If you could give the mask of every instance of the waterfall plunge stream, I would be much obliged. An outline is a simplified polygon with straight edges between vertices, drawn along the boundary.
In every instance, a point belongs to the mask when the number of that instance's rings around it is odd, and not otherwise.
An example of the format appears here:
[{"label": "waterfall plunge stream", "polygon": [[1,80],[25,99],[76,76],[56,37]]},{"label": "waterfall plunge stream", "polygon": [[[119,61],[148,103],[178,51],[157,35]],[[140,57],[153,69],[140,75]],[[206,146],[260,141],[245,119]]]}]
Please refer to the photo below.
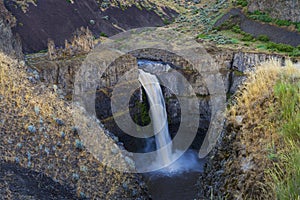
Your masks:
[{"label": "waterfall plunge stream", "polygon": [[[162,90],[158,79],[154,74],[158,72],[168,73],[170,66],[159,62],[149,61],[142,60],[144,61],[139,61],[139,65],[142,69],[139,69],[139,81],[144,89],[150,108],[150,112],[151,120],[155,136],[155,141],[157,152],[156,159],[149,165],[160,166],[167,166],[159,170],[143,174],[146,180],[152,199],[157,200],[174,199],[172,200],[194,199],[197,191],[196,185],[199,175],[202,171],[204,161],[199,159],[197,155],[197,152],[190,149],[183,153],[173,148],[168,126],[166,107]],[[183,155],[178,159],[173,160],[178,154]],[[139,161],[143,163],[148,161]],[[149,70],[152,73],[148,73]]]},{"label": "waterfall plunge stream", "polygon": [[[160,62],[154,61],[143,60],[139,60],[138,64],[140,69],[139,70],[139,81],[143,88],[146,94],[148,102],[150,106],[150,113],[153,130],[155,136],[156,154],[156,158],[149,164],[156,167],[159,166],[166,166],[159,171],[166,175],[172,175],[188,171],[198,171],[198,172],[203,170],[203,162],[199,160],[198,156],[196,151],[190,149],[185,152],[175,148],[172,144],[171,136],[169,132],[166,108],[164,97],[159,81],[156,74],[170,73],[173,69],[168,64]],[[149,139],[148,147],[154,144]],[[146,161],[138,161],[143,163]]]},{"label": "waterfall plunge stream", "polygon": [[150,106],[151,118],[153,126],[155,137],[156,146],[159,150],[157,156],[157,161],[165,165],[171,163],[172,152],[171,139],[168,128],[167,116],[164,98],[159,82],[156,76],[149,73],[142,71],[144,70],[139,70],[139,81],[142,85],[146,92]]}]

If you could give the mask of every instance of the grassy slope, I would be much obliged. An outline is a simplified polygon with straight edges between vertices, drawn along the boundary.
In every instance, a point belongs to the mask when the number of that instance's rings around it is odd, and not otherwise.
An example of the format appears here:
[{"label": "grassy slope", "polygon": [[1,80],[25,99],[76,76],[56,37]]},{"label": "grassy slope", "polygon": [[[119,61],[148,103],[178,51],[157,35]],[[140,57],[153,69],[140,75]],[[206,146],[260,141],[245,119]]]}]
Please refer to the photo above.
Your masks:
[{"label": "grassy slope", "polygon": [[[79,196],[86,196],[101,199],[110,199],[117,198],[121,199],[132,197],[133,192],[142,197],[141,189],[134,176],[116,171],[104,166],[97,160],[81,145],[79,136],[74,129],[75,128],[71,111],[70,103],[60,100],[52,89],[46,87],[39,83],[35,84],[31,83],[28,79],[29,75],[25,71],[26,67],[18,62],[0,53],[0,157],[0,161],[18,163],[22,166],[38,171],[43,172],[50,176],[55,180],[63,184],[67,184],[74,188]],[[63,120],[64,126],[59,126],[56,119]],[[117,159],[121,163],[122,161],[117,153],[113,159]],[[127,183],[129,188],[124,188],[121,183]],[[72,112],[75,114],[80,112],[75,109]]]},{"label": "grassy slope", "polygon": [[[286,68],[280,68],[278,63],[268,63],[258,68],[256,72],[251,74],[245,84],[237,95],[236,104],[229,109],[229,125],[233,127],[230,134],[236,132],[235,146],[237,154],[234,160],[227,159],[225,172],[230,178],[226,180],[224,194],[230,197],[241,197],[244,199],[300,199],[300,167],[299,163],[300,145],[300,72],[289,64]],[[242,123],[238,122],[238,119],[242,119]]]},{"label": "grassy slope", "polygon": [[270,158],[274,160],[278,159],[280,163],[274,162],[274,168],[269,171],[271,176],[274,181],[272,185],[277,195],[278,199],[300,199],[300,78],[299,73],[294,73],[290,74],[283,74],[282,78],[278,80],[274,87],[274,93],[277,103],[274,107],[273,115],[280,123],[277,130],[284,141],[284,145],[277,153],[270,155]]}]

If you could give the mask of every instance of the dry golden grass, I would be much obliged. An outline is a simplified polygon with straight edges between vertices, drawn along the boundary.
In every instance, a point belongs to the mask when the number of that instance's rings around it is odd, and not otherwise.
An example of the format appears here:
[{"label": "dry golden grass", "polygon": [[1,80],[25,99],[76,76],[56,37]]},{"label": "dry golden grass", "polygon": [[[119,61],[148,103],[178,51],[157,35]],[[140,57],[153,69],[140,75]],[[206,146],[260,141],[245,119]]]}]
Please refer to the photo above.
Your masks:
[{"label": "dry golden grass", "polygon": [[[282,122],[277,118],[281,110],[274,111],[278,100],[274,96],[274,85],[284,76],[299,76],[299,70],[294,67],[288,61],[286,68],[281,68],[279,62],[271,61],[257,67],[255,71],[248,74],[248,79],[240,89],[235,98],[236,104],[229,109],[228,114],[228,121],[229,127],[232,126],[231,131],[237,133],[234,146],[237,150],[236,155],[233,160],[226,162],[226,171],[232,178],[227,180],[228,182],[226,187],[230,196],[234,198],[251,199],[276,199],[276,193],[273,184],[272,186],[273,178],[265,170],[272,169],[277,161],[276,155],[285,150],[284,140],[277,130]],[[236,169],[236,174],[232,174],[232,169]],[[242,121],[237,120],[242,118]]]},{"label": "dry golden grass", "polygon": [[[129,174],[122,173],[104,166],[97,160],[84,148],[81,150],[75,147],[76,140],[80,140],[79,136],[73,131],[74,125],[72,112],[80,112],[70,108],[70,104],[59,99],[52,88],[48,88],[39,83],[33,84],[27,79],[28,75],[25,71],[25,66],[1,53],[0,54],[0,161],[9,162],[18,162],[21,166],[45,173],[53,178],[63,184],[67,184],[76,189],[78,195],[83,194],[94,199],[124,199],[131,196],[133,190],[137,191],[137,195],[142,195],[140,187],[136,182],[136,178]],[[29,124],[37,128],[35,133],[29,132],[28,128]],[[63,127],[57,124],[56,119],[61,119],[64,123]],[[129,188],[125,189],[121,186],[124,181],[128,183]],[[119,159],[120,155],[116,155],[114,159]],[[79,179],[73,177],[79,174]],[[64,139],[62,136],[63,131],[65,135]],[[36,112],[38,107],[39,112]]]}]

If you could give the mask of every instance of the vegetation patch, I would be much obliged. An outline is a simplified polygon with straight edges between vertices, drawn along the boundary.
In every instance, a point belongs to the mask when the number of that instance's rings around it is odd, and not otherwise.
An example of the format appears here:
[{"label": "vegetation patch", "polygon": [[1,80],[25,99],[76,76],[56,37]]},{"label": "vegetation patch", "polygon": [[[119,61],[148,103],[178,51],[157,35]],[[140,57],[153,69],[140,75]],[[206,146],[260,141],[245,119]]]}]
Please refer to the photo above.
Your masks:
[{"label": "vegetation patch", "polygon": [[291,74],[284,73],[274,86],[274,93],[277,103],[274,105],[271,113],[275,119],[281,122],[277,129],[277,131],[283,139],[283,145],[279,145],[279,150],[276,156],[278,162],[274,162],[274,167],[268,171],[270,174],[274,182],[272,184],[273,188],[276,193],[278,199],[299,199],[300,197],[300,124],[300,77],[299,73]]},{"label": "vegetation patch", "polygon": [[266,35],[259,35],[257,38],[257,40],[264,42],[268,42],[270,40],[268,36]]},{"label": "vegetation patch", "polygon": [[[267,50],[280,53],[287,53],[289,56],[294,57],[300,56],[300,50],[299,46],[295,47],[292,46],[287,44],[277,43],[271,42],[269,36],[265,35],[259,35],[256,37],[242,30],[241,29],[239,25],[238,20],[234,20],[235,18],[233,15],[231,18],[226,21],[221,25],[220,26],[215,28],[216,31],[226,30],[238,35],[234,36],[231,40],[232,41],[225,44],[235,44],[238,40],[238,39],[234,39],[234,37],[238,37],[239,39],[240,40],[248,43],[244,43],[245,46],[250,46],[252,42],[253,43],[257,41],[261,42],[261,44],[257,45],[256,48],[259,49]],[[212,38],[208,35],[204,34],[199,34],[198,38],[206,39],[210,39]],[[221,44],[223,43],[219,43],[217,44]]]},{"label": "vegetation patch", "polygon": [[271,23],[275,24],[279,26],[286,26],[286,27],[290,26],[294,26],[296,30],[300,32],[300,22],[294,22],[287,20],[278,19],[270,17],[268,14],[260,11],[256,11],[252,12],[248,12],[248,17],[254,20],[263,21],[261,22]]},{"label": "vegetation patch", "polygon": [[278,52],[288,53],[289,56],[294,57],[300,56],[300,51],[298,47],[294,47],[290,45],[284,44],[279,43],[279,44],[272,42],[267,42],[264,47],[265,49]]},{"label": "vegetation patch", "polygon": [[202,33],[197,36],[197,39],[202,39],[213,42],[217,44],[223,45],[226,44],[237,44],[238,42],[238,40],[236,39],[227,37],[220,34],[206,34]]},{"label": "vegetation patch", "polygon": [[237,0],[236,3],[238,6],[246,7],[248,5],[248,1],[246,0]]},{"label": "vegetation patch", "polygon": [[247,79],[233,99],[231,104],[228,109],[227,118],[227,128],[220,144],[216,149],[207,167],[205,176],[201,180],[201,184],[205,183],[203,190],[208,190],[205,196],[212,199],[257,199],[299,199],[300,195],[299,188],[300,183],[299,179],[300,171],[299,159],[300,145],[299,131],[300,99],[300,71],[288,61],[285,68],[280,67],[280,64],[274,61],[270,62],[257,67],[255,72],[251,72],[247,73]]}]

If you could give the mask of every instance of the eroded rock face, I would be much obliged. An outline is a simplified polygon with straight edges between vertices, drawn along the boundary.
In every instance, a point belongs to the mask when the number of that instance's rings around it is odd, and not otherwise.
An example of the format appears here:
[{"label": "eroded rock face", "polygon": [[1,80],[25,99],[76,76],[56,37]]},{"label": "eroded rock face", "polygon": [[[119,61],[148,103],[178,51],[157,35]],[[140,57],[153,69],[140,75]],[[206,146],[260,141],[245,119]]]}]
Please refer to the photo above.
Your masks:
[{"label": "eroded rock face", "polygon": [[[129,107],[134,107],[133,103],[139,101],[141,95],[134,90],[134,89],[129,91],[130,94],[128,94],[127,88],[130,88],[131,84],[138,83],[138,73],[129,74],[125,74],[133,69],[138,69],[136,58],[130,55],[123,55],[110,64],[108,68],[104,72],[101,77],[99,76],[100,81],[96,92],[96,99],[92,99],[95,103],[95,109],[97,118],[103,123],[106,129],[115,135],[120,138],[120,142],[124,143],[125,148],[130,151],[134,152],[139,146],[144,144],[143,140],[136,139],[133,137],[127,134],[120,128],[116,122],[116,120],[121,121],[127,111],[128,107],[129,102]],[[111,104],[112,104],[112,98],[120,100],[119,104],[124,105],[122,111],[113,116]],[[119,87],[121,87],[120,92],[113,94],[113,90],[117,83],[121,83],[120,82],[122,78],[124,84],[120,84]],[[126,97],[131,94],[133,97],[131,101],[127,102]]]},{"label": "eroded rock face", "polygon": [[38,60],[33,62],[32,60],[30,66],[37,70],[39,73],[40,80],[45,83],[51,85],[57,85],[62,93],[61,95],[62,95],[71,101],[74,85],[76,71],[77,72],[81,66],[84,59],[84,57],[79,57],[70,59],[62,60],[56,60],[52,61],[45,59]]},{"label": "eroded rock face", "polygon": [[[99,85],[96,102],[96,110],[101,111],[97,113],[97,117],[106,123],[109,130],[113,133],[117,133],[123,142],[129,144],[125,147],[134,147],[144,142],[140,141],[134,141],[131,136],[126,135],[111,119],[112,114],[110,106],[111,104],[110,98],[115,85],[124,74],[131,69],[138,68],[137,63],[137,58],[163,61],[174,64],[170,68],[154,69],[150,69],[160,74],[166,81],[171,83],[170,88],[174,91],[184,90],[174,74],[176,71],[182,73],[192,86],[199,99],[200,105],[200,119],[199,123],[201,129],[195,141],[202,141],[210,122],[211,113],[210,108],[210,95],[205,83],[201,77],[206,75],[197,73],[191,69],[189,63],[182,58],[175,55],[169,52],[151,49],[132,52],[128,55],[124,56],[113,62],[104,74]],[[241,52],[235,52],[228,50],[224,50],[216,48],[208,48],[207,52],[212,56],[219,67],[219,71],[222,76],[225,85],[226,91],[229,95],[234,94],[242,83],[246,78],[245,72],[253,70],[255,66],[270,59],[274,59],[284,63],[285,57],[277,55]],[[32,67],[37,68],[40,73],[41,80],[51,84],[56,84],[70,100],[72,96],[75,74],[80,67],[86,56],[74,58],[68,60],[56,61],[46,61],[32,62]],[[175,134],[180,123],[180,105],[174,94],[171,90],[163,89],[163,93],[165,97],[166,101],[171,133]],[[141,93],[138,91],[132,91],[132,101],[129,106],[135,113],[135,103],[141,99]],[[195,142],[192,146],[197,149],[201,146],[201,142]],[[128,104],[128,102],[124,102],[124,106]],[[128,77],[127,80],[134,80]],[[125,95],[120,92],[120,96]]]},{"label": "eroded rock face", "polygon": [[252,53],[238,52],[233,54],[233,61],[231,67],[231,75],[230,73],[228,84],[229,82],[229,94],[233,94],[237,91],[239,86],[246,80],[246,76],[245,73],[251,71],[253,71],[255,66],[259,66],[259,64],[268,61],[272,60],[280,62],[282,66],[285,64],[285,57],[280,55],[272,54]]},{"label": "eroded rock face", "polygon": [[6,9],[3,3],[3,1],[0,1],[0,50],[6,54],[17,58],[21,58],[23,57],[22,52],[22,48],[21,43],[19,37],[13,34],[11,30],[11,29],[15,24],[15,20],[11,15]]},{"label": "eroded rock face", "polygon": [[[223,78],[225,88],[227,93],[234,94],[239,86],[246,77],[245,72],[253,70],[255,65],[256,66],[261,63],[272,59],[281,62],[283,66],[286,58],[282,55],[272,54],[241,52],[235,52],[230,50],[226,50],[213,47],[214,48],[206,48],[207,52],[212,56],[219,67],[219,71]],[[28,61],[30,66],[37,69],[39,71],[42,81],[51,84],[58,84],[59,88],[67,95],[72,95],[74,80],[76,71],[79,69],[86,56],[82,56],[80,57],[61,60],[50,61],[44,58],[38,59],[31,58]],[[182,66],[186,68],[190,67],[188,62],[172,53],[160,50],[151,49],[149,50],[142,50],[129,53],[134,57],[135,57],[133,61],[136,62],[136,58],[162,61],[169,63],[172,63],[176,70],[181,70],[175,66]],[[199,96],[205,96],[209,94],[206,88],[200,86],[204,84],[202,79],[197,78],[197,74],[189,73],[184,74],[197,92]],[[128,69],[123,67],[123,69],[118,69],[119,72],[114,71],[115,76],[113,77],[108,76],[106,80],[108,84],[116,82],[117,78],[116,76],[120,76],[121,71]]]},{"label": "eroded rock face", "polygon": [[271,60],[277,61],[283,64],[284,66],[285,59],[284,57],[279,55],[273,54],[252,53],[238,52],[236,53],[234,53],[232,66],[231,66],[233,70],[236,70],[243,73],[253,70],[253,68],[261,63]]},{"label": "eroded rock face", "polygon": [[300,3],[299,1],[291,0],[287,0],[283,1],[279,0],[271,1],[263,0],[265,1],[254,0],[250,0],[248,1],[249,3],[248,8],[250,12],[256,11],[257,10],[261,11],[266,12],[272,16],[273,18],[277,18],[286,20],[290,20],[294,22],[299,22],[300,20]]},{"label": "eroded rock face", "polygon": [[215,48],[208,48],[207,50],[209,54],[213,57],[218,64],[220,68],[220,72],[222,75],[226,90],[227,95],[233,95],[237,90],[239,86],[243,83],[246,78],[246,72],[252,71],[262,63],[272,60],[280,62],[283,67],[286,59],[284,55],[272,54],[258,53],[246,52],[241,51],[237,52],[231,50],[227,50]]}]

